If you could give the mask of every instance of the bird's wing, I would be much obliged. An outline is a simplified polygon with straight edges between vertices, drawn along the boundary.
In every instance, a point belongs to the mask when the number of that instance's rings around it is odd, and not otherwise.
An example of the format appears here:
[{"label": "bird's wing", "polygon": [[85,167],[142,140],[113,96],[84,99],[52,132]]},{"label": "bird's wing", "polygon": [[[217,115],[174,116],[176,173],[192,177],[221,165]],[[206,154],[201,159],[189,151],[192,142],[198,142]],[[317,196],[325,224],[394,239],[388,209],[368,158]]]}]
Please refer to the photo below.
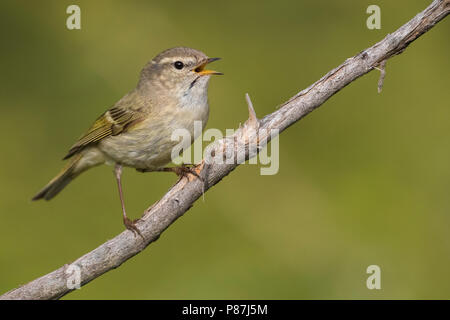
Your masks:
[{"label": "bird's wing", "polygon": [[89,129],[71,148],[68,153],[63,159],[68,159],[82,150],[89,145],[96,143],[109,136],[115,136],[127,130],[134,124],[142,120],[144,114],[138,110],[116,106],[103,113]]}]

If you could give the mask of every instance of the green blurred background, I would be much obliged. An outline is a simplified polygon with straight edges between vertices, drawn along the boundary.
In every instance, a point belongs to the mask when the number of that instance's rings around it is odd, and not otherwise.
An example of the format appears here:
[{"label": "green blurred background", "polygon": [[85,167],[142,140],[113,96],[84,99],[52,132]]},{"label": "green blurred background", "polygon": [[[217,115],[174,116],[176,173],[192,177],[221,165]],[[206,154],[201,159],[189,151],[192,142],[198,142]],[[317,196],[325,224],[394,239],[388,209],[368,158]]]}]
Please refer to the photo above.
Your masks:
[{"label": "green blurred background", "polygon": [[[280,170],[276,176],[260,176],[258,165],[243,165],[222,181],[143,253],[64,298],[71,299],[306,299],[450,298],[450,195],[450,97],[449,82],[450,22],[448,18],[411,45],[403,54],[389,60],[383,93],[377,94],[378,72],[373,72],[351,84],[316,111],[280,136]],[[94,119],[136,85],[139,71],[149,59],[166,48],[182,45],[197,48],[211,56],[224,58],[214,66],[226,76],[212,79],[210,89],[210,120],[207,128],[235,128],[248,117],[243,93],[250,92],[259,117],[274,111],[278,105],[351,56],[382,39],[431,3],[427,1],[277,1],[2,1],[0,7],[1,112],[0,203],[0,289],[2,293],[72,261],[123,231],[120,206],[111,166],[101,166],[82,175],[51,202],[30,202],[30,198],[60,170],[65,152]],[[129,215],[136,218],[174,183],[177,177],[169,174],[140,174],[129,168],[124,171],[125,201]],[[72,3],[81,6],[82,30],[66,30],[66,7]],[[366,29],[366,7],[372,3],[381,6],[381,30]],[[373,264],[381,266],[381,290],[366,289],[366,267]]]}]

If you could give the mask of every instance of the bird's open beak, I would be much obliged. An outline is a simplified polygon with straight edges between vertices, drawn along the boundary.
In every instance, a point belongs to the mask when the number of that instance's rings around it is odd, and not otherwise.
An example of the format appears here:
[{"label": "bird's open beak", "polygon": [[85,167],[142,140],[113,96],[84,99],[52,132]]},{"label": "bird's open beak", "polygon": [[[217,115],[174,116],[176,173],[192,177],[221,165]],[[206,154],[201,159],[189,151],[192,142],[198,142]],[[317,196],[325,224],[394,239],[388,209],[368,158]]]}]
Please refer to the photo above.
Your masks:
[{"label": "bird's open beak", "polygon": [[197,73],[199,75],[223,75],[223,73],[211,70],[206,70],[204,69],[206,65],[210,63],[221,59],[219,58],[208,58],[206,61],[196,67],[193,71]]}]

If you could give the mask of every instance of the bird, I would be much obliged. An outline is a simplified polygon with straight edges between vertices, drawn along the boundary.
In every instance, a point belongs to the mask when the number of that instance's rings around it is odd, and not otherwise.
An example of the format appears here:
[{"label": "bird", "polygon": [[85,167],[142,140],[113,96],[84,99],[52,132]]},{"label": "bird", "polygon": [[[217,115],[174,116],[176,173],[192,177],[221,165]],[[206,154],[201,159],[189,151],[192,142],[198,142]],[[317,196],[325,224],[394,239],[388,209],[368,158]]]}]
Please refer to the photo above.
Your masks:
[{"label": "bird", "polygon": [[166,167],[171,161],[172,149],[180,142],[171,140],[172,132],[179,129],[186,130],[190,133],[192,143],[200,133],[194,129],[194,122],[199,120],[203,131],[209,117],[208,90],[209,82],[212,75],[222,75],[223,73],[206,69],[206,65],[221,58],[211,58],[199,50],[186,47],[174,47],[161,52],[146,64],[141,71],[137,86],[125,95],[109,109],[99,116],[90,127],[69,150],[63,160],[67,160],[67,164],[45,187],[34,196],[32,200],[44,199],[49,200],[54,197],[75,178],[88,169],[104,164],[113,165],[121,203],[123,223],[127,229],[142,236],[134,221],[128,218],[125,209],[121,178],[123,167],[130,167],[142,172],[162,171],[173,172],[181,177],[190,173],[198,176],[191,167],[184,165],[177,167]]}]

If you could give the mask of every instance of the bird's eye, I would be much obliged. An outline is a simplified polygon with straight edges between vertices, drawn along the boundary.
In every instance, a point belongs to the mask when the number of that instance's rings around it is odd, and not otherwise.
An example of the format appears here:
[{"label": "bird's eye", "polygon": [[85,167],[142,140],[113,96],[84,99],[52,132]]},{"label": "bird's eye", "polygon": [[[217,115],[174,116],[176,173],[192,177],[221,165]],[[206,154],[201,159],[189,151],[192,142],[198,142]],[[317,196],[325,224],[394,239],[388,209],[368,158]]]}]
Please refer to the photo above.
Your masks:
[{"label": "bird's eye", "polygon": [[177,61],[174,63],[174,67],[177,69],[181,70],[184,66],[183,62],[179,61]]}]

